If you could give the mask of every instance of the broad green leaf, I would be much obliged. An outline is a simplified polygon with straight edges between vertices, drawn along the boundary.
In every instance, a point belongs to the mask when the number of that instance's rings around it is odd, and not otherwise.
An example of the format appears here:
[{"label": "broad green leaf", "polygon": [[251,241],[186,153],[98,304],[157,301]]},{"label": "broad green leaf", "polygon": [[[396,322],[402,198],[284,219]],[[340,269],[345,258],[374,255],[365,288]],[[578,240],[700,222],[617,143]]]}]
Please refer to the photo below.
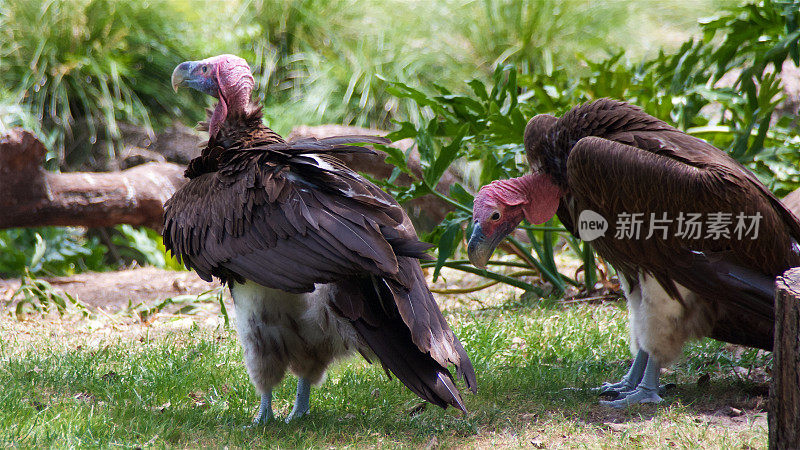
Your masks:
[{"label": "broad green leaf", "polygon": [[483,101],[487,101],[489,97],[487,94],[486,87],[484,83],[477,79],[472,79],[468,84],[472,90],[475,95]]},{"label": "broad green leaf", "polygon": [[433,274],[433,281],[435,282],[438,278],[440,271],[444,264],[454,253],[459,243],[463,238],[461,222],[453,222],[448,224],[438,241],[438,252],[436,264]]},{"label": "broad green leaf", "polygon": [[473,208],[474,199],[473,195],[466,191],[463,186],[459,183],[454,183],[450,188],[449,193],[452,198],[459,203],[471,209]]},{"label": "broad green leaf", "polygon": [[439,154],[433,164],[426,169],[424,174],[426,183],[431,187],[435,187],[441,177],[454,160],[459,157],[463,139],[468,127],[467,125],[463,125],[456,136],[453,137],[451,143],[441,148]]},{"label": "broad green leaf", "polygon": [[[376,143],[375,148],[379,149],[387,153],[387,156],[384,161],[388,164],[394,165],[396,169],[413,176],[413,175],[407,165],[407,154],[397,147],[380,145]],[[392,178],[397,177],[393,172]]]}]

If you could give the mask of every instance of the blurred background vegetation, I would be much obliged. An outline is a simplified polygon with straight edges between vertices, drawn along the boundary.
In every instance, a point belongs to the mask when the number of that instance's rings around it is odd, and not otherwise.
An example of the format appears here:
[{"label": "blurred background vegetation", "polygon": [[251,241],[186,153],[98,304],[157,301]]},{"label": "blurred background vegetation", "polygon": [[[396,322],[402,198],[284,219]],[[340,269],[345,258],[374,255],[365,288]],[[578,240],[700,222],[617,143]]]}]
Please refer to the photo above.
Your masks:
[{"label": "blurred background vegetation", "polygon": [[710,15],[734,2],[719,0],[688,0],[673,2],[611,0],[603,2],[584,0],[447,0],[425,1],[387,0],[244,0],[229,2],[177,0],[120,1],[108,0],[1,0],[0,5],[0,120],[4,128],[19,123],[38,130],[51,149],[56,165],[62,166],[92,144],[103,143],[111,152],[122,121],[150,128],[166,125],[177,119],[192,125],[202,118],[209,99],[189,91],[173,94],[167,80],[178,62],[231,52],[245,57],[258,75],[258,94],[266,106],[272,127],[285,134],[296,124],[340,123],[391,129],[393,120],[418,120],[415,104],[386,93],[387,81],[400,82],[433,94],[435,84],[463,94],[468,88],[463,82],[474,77],[488,82],[496,66],[514,63],[522,74],[549,73],[561,67],[570,75],[586,74],[589,69],[583,59],[596,60],[623,50],[632,61],[663,48],[674,49],[683,39],[698,32],[697,18]]},{"label": "blurred background vegetation", "polygon": [[[186,90],[174,95],[167,80],[177,63],[221,53],[236,53],[250,61],[269,125],[284,134],[299,124],[341,123],[395,130],[392,138],[414,137],[422,159],[424,177],[406,189],[385,184],[401,200],[431,193],[445,166],[456,165],[464,181],[440,196],[456,209],[425,238],[439,245],[439,260],[433,265],[473,270],[458,257],[471,210],[471,192],[494,178],[516,176],[525,171],[521,136],[527,119],[537,113],[562,113],[577,103],[604,96],[626,99],[735,155],[781,196],[799,184],[797,120],[787,112],[781,74],[783,61],[798,64],[798,1],[764,0],[751,5],[725,0],[636,1],[612,0],[446,0],[424,1],[382,0],[243,0],[232,2],[175,0],[121,1],[102,0],[18,1],[0,0],[0,127],[23,126],[36,132],[49,148],[48,168],[67,170],[99,152],[111,156],[119,151],[122,122],[139,126],[151,133],[178,120],[191,125],[201,118],[210,99]],[[96,233],[59,229],[0,231],[0,275],[20,275],[27,266],[35,274],[63,274],[114,267],[131,261],[170,266],[152,232],[119,227],[111,233],[126,255],[97,257],[107,252]],[[590,291],[599,277],[591,248],[564,234],[557,222],[526,228],[526,238],[508,243],[519,259],[496,263],[534,269],[542,277],[516,279],[494,270],[480,273],[540,294],[544,284],[560,293],[570,284]],[[583,260],[581,274],[560,274],[554,256],[564,250]],[[402,172],[406,155],[387,149]]]}]

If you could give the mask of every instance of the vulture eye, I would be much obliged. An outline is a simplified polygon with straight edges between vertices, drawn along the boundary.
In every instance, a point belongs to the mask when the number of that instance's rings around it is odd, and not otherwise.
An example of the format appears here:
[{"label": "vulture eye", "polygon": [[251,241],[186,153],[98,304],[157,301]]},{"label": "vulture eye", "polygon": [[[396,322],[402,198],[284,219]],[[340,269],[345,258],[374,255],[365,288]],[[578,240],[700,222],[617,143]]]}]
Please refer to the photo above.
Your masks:
[{"label": "vulture eye", "polygon": [[208,72],[208,65],[203,65],[201,68],[201,72],[204,74]]},{"label": "vulture eye", "polygon": [[490,218],[492,221],[496,221],[500,219],[501,215],[499,211],[495,211],[491,216]]}]

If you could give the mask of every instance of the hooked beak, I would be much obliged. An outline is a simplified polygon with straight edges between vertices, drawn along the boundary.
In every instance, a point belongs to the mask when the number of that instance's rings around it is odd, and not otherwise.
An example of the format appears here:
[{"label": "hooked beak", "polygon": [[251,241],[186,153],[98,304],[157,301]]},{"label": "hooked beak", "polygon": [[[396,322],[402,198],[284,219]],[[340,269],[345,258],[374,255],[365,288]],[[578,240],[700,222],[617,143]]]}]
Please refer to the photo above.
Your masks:
[{"label": "hooked beak", "polygon": [[487,241],[479,223],[476,222],[469,240],[467,249],[468,253],[468,258],[473,265],[478,268],[484,269],[496,246],[496,244],[492,245],[492,242]]},{"label": "hooked beak", "polygon": [[185,84],[196,64],[196,63],[192,61],[188,61],[180,64],[175,68],[171,76],[171,84],[175,92],[177,92],[179,87]]},{"label": "hooked beak", "polygon": [[477,268],[484,269],[496,247],[516,228],[516,224],[507,223],[501,224],[496,228],[491,236],[487,237],[484,233],[479,223],[476,220],[467,247],[469,261]]}]

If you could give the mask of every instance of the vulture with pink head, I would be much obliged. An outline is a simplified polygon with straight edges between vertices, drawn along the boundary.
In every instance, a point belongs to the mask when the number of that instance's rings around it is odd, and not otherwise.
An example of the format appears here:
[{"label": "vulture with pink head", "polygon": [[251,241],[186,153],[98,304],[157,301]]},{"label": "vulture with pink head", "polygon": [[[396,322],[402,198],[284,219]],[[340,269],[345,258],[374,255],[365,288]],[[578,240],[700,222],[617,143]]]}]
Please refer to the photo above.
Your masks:
[{"label": "vulture with pink head", "polygon": [[[634,364],[620,382],[603,384],[600,391],[617,397],[603,404],[620,408],[635,403],[659,402],[659,370],[677,358],[687,340],[706,336],[726,342],[770,350],[773,343],[774,310],[773,295],[775,277],[791,267],[800,266],[800,223],[749,170],[709,143],[686,134],[629,104],[605,98],[575,107],[560,118],[541,114],[528,121],[523,141],[532,173],[519,178],[496,181],[480,189],[474,204],[475,227],[467,248],[474,265],[484,267],[496,245],[524,219],[537,225],[556,215],[572,234],[596,237],[591,243],[596,252],[616,268],[628,303]],[[601,217],[609,224],[604,236],[586,232],[591,224],[580,216],[586,210],[586,217]]]},{"label": "vulture with pink head", "polygon": [[475,373],[466,352],[444,319],[428,287],[419,262],[429,246],[419,241],[409,218],[393,198],[342,163],[336,155],[372,152],[353,143],[389,143],[386,139],[373,136],[343,136],[287,142],[262,123],[261,108],[249,98],[255,82],[246,61],[231,54],[179,64],[171,75],[174,89],[186,85],[219,99],[205,126],[210,137],[200,156],[190,162],[185,174],[190,180],[165,204],[164,246],[204,279],[220,278],[229,287],[235,304],[236,324],[249,377],[262,396],[256,423],[272,420],[272,390],[289,369],[299,377],[295,402],[287,422],[309,412],[310,385],[320,382],[331,361],[358,351],[369,361],[374,357],[419,397],[444,408],[451,405],[465,412],[462,398],[447,367],[452,363],[471,389],[475,389]]}]

